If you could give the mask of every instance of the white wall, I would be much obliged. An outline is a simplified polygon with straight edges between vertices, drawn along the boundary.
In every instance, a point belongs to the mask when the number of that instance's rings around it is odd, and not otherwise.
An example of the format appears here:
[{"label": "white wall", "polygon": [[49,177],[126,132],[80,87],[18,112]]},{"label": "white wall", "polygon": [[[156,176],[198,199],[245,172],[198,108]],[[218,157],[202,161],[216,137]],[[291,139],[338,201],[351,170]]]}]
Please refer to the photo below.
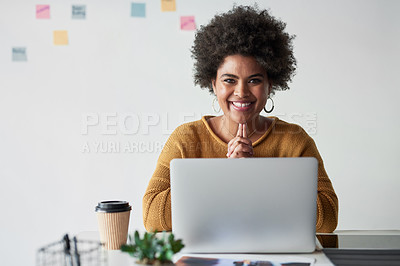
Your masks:
[{"label": "white wall", "polygon": [[[130,143],[150,145],[163,143],[172,129],[183,121],[198,119],[201,114],[213,113],[211,108],[212,96],[193,85],[190,49],[194,36],[194,32],[184,32],[179,29],[179,17],[183,15],[195,15],[197,25],[207,23],[214,14],[231,9],[233,1],[177,1],[177,12],[164,13],[160,11],[160,1],[144,1],[147,5],[147,18],[130,18],[130,1],[102,1],[96,0],[54,1],[2,0],[0,4],[0,197],[1,204],[0,235],[1,265],[33,265],[36,248],[59,239],[66,232],[73,234],[88,230],[97,230],[94,208],[98,201],[109,199],[126,199],[133,205],[130,230],[143,229],[141,214],[141,199],[155,166],[159,151],[123,152],[123,147]],[[287,31],[296,35],[295,54],[298,60],[298,71],[289,91],[275,94],[276,107],[273,114],[306,127],[316,122],[310,133],[316,141],[340,201],[339,229],[400,229],[400,215],[397,210],[400,199],[397,161],[400,142],[399,108],[397,104],[399,97],[400,19],[397,13],[400,5],[399,1],[260,1],[258,6],[271,9],[272,14],[287,22]],[[124,136],[124,128],[119,121],[128,115],[140,117],[139,133]],[[69,46],[53,46],[52,41],[52,30],[69,30]],[[51,4],[51,20],[35,20],[35,4]],[[87,4],[87,20],[71,20],[71,4]],[[27,47],[28,62],[11,62],[11,47]],[[98,142],[120,144],[120,152],[95,152],[93,145]],[[91,115],[100,118],[98,125],[89,127],[88,134],[84,134],[85,124],[81,119]],[[109,126],[116,134],[106,135],[105,129],[107,114],[109,123],[117,120],[118,126]],[[146,127],[148,117],[161,119],[155,126]],[[126,129],[133,129],[132,118],[128,118]],[[83,153],[84,144],[89,143],[90,152]],[[234,1],[250,5],[253,1]],[[310,114],[316,114],[316,120],[309,119]]]}]

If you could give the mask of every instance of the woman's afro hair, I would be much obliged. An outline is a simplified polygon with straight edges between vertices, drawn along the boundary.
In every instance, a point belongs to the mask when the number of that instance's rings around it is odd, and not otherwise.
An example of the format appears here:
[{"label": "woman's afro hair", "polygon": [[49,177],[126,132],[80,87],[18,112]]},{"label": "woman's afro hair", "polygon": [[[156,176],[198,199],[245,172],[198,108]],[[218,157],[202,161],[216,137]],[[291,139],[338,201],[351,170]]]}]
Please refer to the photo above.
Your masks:
[{"label": "woman's afro hair", "polygon": [[257,6],[253,7],[249,6],[236,6],[225,14],[216,15],[208,25],[203,26],[197,31],[191,52],[195,61],[194,68],[194,82],[202,88],[208,88],[211,94],[213,92],[211,81],[216,78],[218,68],[227,56],[237,54],[254,57],[258,62],[266,71],[269,80],[272,84],[272,88],[270,92],[274,93],[275,90],[284,90],[289,89],[288,85],[295,73],[296,67],[296,59],[294,58],[292,41],[295,36],[290,36],[284,31],[286,24],[270,15],[268,10],[259,10]]}]

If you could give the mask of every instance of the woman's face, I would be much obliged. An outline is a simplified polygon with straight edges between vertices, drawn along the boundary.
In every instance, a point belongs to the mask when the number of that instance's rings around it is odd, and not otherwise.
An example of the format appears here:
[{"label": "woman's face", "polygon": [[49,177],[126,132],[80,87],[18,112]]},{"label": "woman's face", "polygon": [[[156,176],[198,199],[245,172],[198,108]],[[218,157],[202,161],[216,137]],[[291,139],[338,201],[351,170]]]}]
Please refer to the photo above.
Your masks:
[{"label": "woman's face", "polygon": [[225,57],[225,59],[218,69],[216,79],[212,81],[214,93],[216,94],[219,104],[224,113],[232,122],[239,123],[244,123],[252,121],[256,118],[263,109],[266,103],[268,95],[268,90],[270,86],[266,72],[253,57],[238,55],[233,55]]}]

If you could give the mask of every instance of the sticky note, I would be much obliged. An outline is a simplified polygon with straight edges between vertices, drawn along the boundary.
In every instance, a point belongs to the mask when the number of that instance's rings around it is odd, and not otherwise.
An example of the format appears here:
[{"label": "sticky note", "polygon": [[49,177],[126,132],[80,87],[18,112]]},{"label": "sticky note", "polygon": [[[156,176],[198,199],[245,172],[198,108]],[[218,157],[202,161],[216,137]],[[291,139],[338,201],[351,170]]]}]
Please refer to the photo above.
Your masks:
[{"label": "sticky note", "polygon": [[181,16],[181,30],[196,30],[195,19],[195,17],[193,16]]},{"label": "sticky note", "polygon": [[176,11],[176,0],[161,0],[161,11],[164,12],[172,11]]},{"label": "sticky note", "polygon": [[145,3],[132,3],[131,8],[131,16],[134,17],[145,17],[146,15],[146,7]]},{"label": "sticky note", "polygon": [[72,5],[72,19],[85,19],[86,17],[86,5]]},{"label": "sticky note", "polygon": [[68,45],[68,31],[64,30],[57,30],[53,32],[53,37],[54,45]]},{"label": "sticky note", "polygon": [[13,47],[12,50],[12,61],[27,61],[26,47]]},{"label": "sticky note", "polygon": [[36,5],[36,18],[39,19],[49,19],[50,17],[50,5]]}]

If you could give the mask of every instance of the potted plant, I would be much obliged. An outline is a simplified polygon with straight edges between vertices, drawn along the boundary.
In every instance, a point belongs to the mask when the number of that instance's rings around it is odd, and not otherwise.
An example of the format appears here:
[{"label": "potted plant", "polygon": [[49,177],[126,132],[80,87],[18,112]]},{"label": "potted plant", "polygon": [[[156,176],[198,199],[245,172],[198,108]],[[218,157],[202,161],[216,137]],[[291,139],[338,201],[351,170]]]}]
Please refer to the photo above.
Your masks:
[{"label": "potted plant", "polygon": [[139,259],[135,263],[142,264],[154,265],[169,264],[173,264],[172,261],[173,255],[179,252],[184,246],[181,239],[175,240],[174,234],[170,234],[168,235],[164,232],[161,238],[158,236],[156,236],[157,231],[153,232],[145,232],[143,238],[141,238],[138,231],[135,231],[133,239],[129,234],[129,239],[127,244],[121,246],[121,251],[129,253],[132,257]]}]

